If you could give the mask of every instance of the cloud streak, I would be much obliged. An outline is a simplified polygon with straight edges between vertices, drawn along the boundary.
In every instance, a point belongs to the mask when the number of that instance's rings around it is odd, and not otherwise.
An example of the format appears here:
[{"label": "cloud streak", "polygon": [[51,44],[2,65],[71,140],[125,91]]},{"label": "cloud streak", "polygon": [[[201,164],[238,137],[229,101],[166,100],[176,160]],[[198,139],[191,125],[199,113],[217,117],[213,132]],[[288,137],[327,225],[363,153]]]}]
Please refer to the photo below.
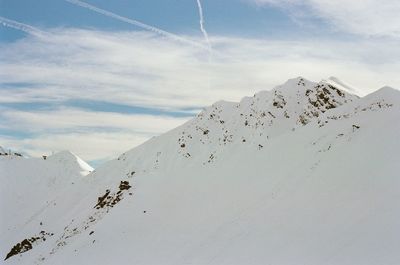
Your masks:
[{"label": "cloud streak", "polygon": [[111,18],[139,27],[148,31],[153,32],[162,36],[167,37],[173,40],[194,46],[202,49],[206,49],[208,48],[194,41],[188,39],[166,31],[161,29],[144,23],[137,20],[132,19],[121,16],[109,11],[102,9],[79,0],[65,0],[65,1],[78,6],[82,7]]},{"label": "cloud streak", "polygon": [[13,20],[0,16],[0,23],[4,26],[18,30],[32,35],[38,37],[40,37],[46,34],[45,32],[39,29],[29,25]]},{"label": "cloud streak", "polygon": [[[40,132],[63,129],[73,130],[81,128],[85,130],[103,128],[107,130],[120,130],[129,131],[145,135],[156,135],[178,126],[185,122],[190,118],[175,117],[160,115],[126,114],[112,112],[96,111],[92,111],[76,108],[58,108],[44,111],[29,111],[3,110],[0,116],[3,120],[3,124],[0,125],[0,128],[9,127],[12,123],[16,124],[12,127],[15,129],[34,132]],[[4,121],[8,121],[8,124],[4,124]]]},{"label": "cloud streak", "polygon": [[209,53],[211,54],[212,47],[209,38],[208,34],[204,26],[205,21],[204,20],[203,10],[201,2],[201,0],[197,0],[197,4],[199,13],[199,18],[200,18],[199,22],[200,26],[200,29],[203,34],[205,40],[207,44],[209,49]]}]

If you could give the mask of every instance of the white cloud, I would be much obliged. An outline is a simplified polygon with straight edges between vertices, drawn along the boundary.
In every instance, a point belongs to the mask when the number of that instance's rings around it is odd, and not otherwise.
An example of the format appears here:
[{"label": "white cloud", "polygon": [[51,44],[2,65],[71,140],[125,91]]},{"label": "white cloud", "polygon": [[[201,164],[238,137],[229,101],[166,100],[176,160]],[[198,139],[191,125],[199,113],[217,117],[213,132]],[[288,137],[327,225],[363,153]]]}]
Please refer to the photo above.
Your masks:
[{"label": "white cloud", "polygon": [[295,16],[300,13],[304,17],[304,8],[311,11],[308,16],[310,15],[325,19],[332,24],[336,28],[342,31],[369,36],[388,36],[400,38],[400,1],[396,0],[249,0],[261,5],[265,4],[279,6],[289,10],[292,15]]},{"label": "white cloud", "polygon": [[397,43],[386,41],[351,41],[313,40],[291,41],[245,39],[220,37],[213,38],[213,44],[216,54],[209,64],[207,52],[189,46],[185,46],[167,39],[160,39],[149,33],[122,32],[116,33],[86,30],[58,29],[48,38],[39,38],[30,37],[15,43],[0,46],[0,80],[9,83],[13,82],[30,84],[36,88],[22,87],[16,89],[0,91],[0,102],[27,101],[54,101],[72,99],[100,99],[116,103],[170,109],[209,105],[214,101],[221,99],[234,100],[263,88],[269,88],[294,76],[303,75],[310,78],[320,79],[334,74],[364,88],[366,92],[379,88],[389,82],[394,86],[400,86],[398,75],[393,73],[399,66],[399,51]]},{"label": "white cloud", "polygon": [[[167,116],[157,115],[127,114],[107,112],[102,112],[92,111],[70,108],[62,108],[57,110],[35,111],[3,110],[0,116],[3,121],[3,125],[0,124],[0,128],[6,126],[13,126],[14,129],[27,130],[34,132],[59,129],[102,128],[112,130],[122,130],[151,135],[156,135],[176,127],[186,122],[189,118],[180,118]],[[9,121],[9,124],[4,125],[4,121]]]}]

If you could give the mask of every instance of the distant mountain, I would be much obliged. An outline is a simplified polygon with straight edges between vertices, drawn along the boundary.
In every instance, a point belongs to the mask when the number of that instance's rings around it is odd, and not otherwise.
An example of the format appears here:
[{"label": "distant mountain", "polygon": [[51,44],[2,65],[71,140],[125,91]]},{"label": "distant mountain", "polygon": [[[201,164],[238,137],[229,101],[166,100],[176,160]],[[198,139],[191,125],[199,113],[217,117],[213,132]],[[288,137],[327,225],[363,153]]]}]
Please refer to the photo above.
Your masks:
[{"label": "distant mountain", "polygon": [[[299,76],[269,91],[264,91],[242,99],[239,103],[220,101],[205,109],[192,120],[123,154],[117,159],[103,165],[85,177],[78,174],[64,178],[54,177],[55,185],[40,171],[28,170],[30,177],[42,183],[44,178],[47,189],[37,190],[44,196],[34,200],[37,189],[34,184],[6,183],[9,191],[32,192],[27,196],[18,197],[22,203],[32,199],[35,206],[20,206],[9,218],[2,228],[0,250],[6,260],[5,264],[272,264],[386,264],[399,264],[400,226],[400,177],[400,91],[386,87],[364,97],[356,96],[358,90],[335,78],[315,83]],[[13,170],[27,165],[13,165],[6,160],[0,165],[9,169],[0,171],[2,181],[18,177]],[[34,212],[24,211],[31,207],[39,210]]]}]

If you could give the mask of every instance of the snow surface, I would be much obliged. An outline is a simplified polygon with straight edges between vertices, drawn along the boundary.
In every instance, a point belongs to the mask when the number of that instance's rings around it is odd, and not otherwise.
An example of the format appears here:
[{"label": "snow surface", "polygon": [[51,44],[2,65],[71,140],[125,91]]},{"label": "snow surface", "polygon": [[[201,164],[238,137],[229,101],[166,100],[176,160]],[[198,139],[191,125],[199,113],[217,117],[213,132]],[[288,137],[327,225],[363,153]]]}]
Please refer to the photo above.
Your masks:
[{"label": "snow surface", "polygon": [[[67,163],[49,175],[50,169],[44,169],[47,162],[62,163],[64,155],[46,160],[0,159],[2,187],[2,217],[0,251],[5,258],[12,247],[22,240],[37,235],[41,230],[51,234],[43,242],[35,243],[32,250],[8,258],[4,264],[257,264],[386,264],[400,264],[400,205],[400,155],[400,91],[386,87],[362,98],[344,91],[342,84],[325,81],[316,83],[297,77],[270,91],[263,91],[238,103],[220,101],[205,109],[194,119],[121,155],[118,159],[106,163],[85,177],[80,176],[80,171],[91,171],[84,167],[72,167]],[[61,172],[76,172],[64,177]]]}]

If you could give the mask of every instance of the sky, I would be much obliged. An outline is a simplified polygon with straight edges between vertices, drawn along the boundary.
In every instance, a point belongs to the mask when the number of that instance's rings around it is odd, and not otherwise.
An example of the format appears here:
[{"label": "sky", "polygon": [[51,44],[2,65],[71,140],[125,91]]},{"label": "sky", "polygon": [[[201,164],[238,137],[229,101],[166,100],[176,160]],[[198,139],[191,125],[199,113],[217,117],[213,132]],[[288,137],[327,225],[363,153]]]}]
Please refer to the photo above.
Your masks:
[{"label": "sky", "polygon": [[269,90],[291,78],[299,76],[315,81],[334,76],[358,88],[362,96],[385,86],[400,88],[400,1],[396,0],[131,0],[84,0],[0,0],[0,145],[23,153],[29,156],[39,156],[63,150],[70,150],[95,166],[115,157],[153,137],[179,126],[193,117],[203,108],[219,100],[238,101],[261,90]]}]

